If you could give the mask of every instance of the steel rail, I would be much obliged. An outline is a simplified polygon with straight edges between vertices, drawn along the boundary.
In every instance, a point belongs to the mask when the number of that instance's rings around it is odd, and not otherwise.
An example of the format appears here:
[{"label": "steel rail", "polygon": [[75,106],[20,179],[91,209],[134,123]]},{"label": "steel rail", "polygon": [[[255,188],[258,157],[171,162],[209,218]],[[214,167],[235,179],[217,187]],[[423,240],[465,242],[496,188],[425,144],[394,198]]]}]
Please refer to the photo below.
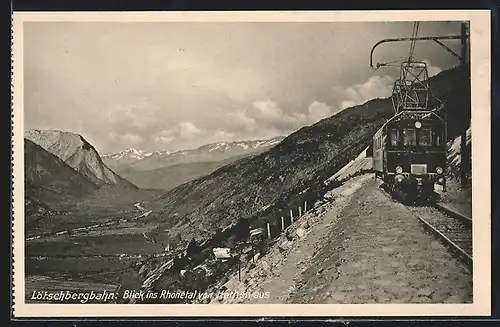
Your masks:
[{"label": "steel rail", "polygon": [[469,217],[456,211],[445,205],[440,203],[433,204],[437,209],[446,214],[452,217],[462,221],[464,223],[470,226],[472,225],[472,219]]},{"label": "steel rail", "polygon": [[458,245],[454,242],[442,232],[440,231],[426,220],[418,214],[416,212],[412,211],[412,212],[424,225],[426,227],[431,230],[434,234],[438,235],[438,236],[455,250],[458,252],[461,257],[461,258],[465,260],[467,264],[469,269],[471,269],[473,260],[472,256],[470,255]]}]

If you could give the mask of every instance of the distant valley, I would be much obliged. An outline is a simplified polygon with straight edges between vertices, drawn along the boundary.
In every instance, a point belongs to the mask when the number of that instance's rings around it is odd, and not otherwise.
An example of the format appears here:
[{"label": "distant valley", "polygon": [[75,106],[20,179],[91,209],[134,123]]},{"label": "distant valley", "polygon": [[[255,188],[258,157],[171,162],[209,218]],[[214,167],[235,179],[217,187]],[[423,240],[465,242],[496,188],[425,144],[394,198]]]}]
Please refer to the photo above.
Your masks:
[{"label": "distant valley", "polygon": [[101,155],[104,163],[113,169],[124,178],[141,188],[169,190],[184,183],[209,174],[221,167],[237,160],[264,152],[280,143],[285,138],[281,136],[265,140],[257,140],[233,142],[221,142],[204,145],[192,150],[185,150],[173,152],[167,151],[146,152],[131,148],[117,153]]}]

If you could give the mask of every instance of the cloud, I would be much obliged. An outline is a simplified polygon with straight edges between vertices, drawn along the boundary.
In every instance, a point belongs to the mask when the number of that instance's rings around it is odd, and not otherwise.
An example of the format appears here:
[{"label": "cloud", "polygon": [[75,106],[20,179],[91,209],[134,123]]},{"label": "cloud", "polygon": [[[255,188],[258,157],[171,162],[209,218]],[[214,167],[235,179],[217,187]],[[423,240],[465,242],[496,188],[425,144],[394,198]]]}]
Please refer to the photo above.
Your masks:
[{"label": "cloud", "polygon": [[230,133],[220,129],[216,131],[213,137],[214,139],[222,141],[226,141],[232,139],[235,135],[234,133]]},{"label": "cloud", "polygon": [[188,139],[197,137],[205,133],[204,132],[204,131],[200,129],[194,124],[191,122],[182,122],[178,124],[179,133],[178,131],[178,135],[182,138]]},{"label": "cloud", "polygon": [[155,135],[152,137],[154,142],[160,144],[170,144],[174,139],[174,137],[170,137],[158,135]]},{"label": "cloud", "polygon": [[110,132],[109,134],[110,138],[116,141],[123,142],[127,144],[135,145],[139,144],[145,140],[140,136],[136,134],[127,132],[123,134],[119,134],[115,132]]},{"label": "cloud", "polygon": [[170,147],[174,146],[175,150],[197,147],[204,144],[225,141],[231,141],[235,136],[235,134],[227,131],[220,128],[215,130],[203,129],[198,127],[193,122],[185,121],[177,124],[174,128],[162,130],[152,136],[151,138],[158,147]]},{"label": "cloud", "polygon": [[252,103],[249,110],[246,111],[246,115],[260,123],[263,123],[287,130],[300,127],[306,124],[314,123],[332,114],[332,107],[326,104],[315,100],[303,111],[294,111],[282,109],[277,102],[268,99],[264,101],[256,101]]},{"label": "cloud", "polygon": [[[339,109],[341,110],[365,103],[365,102],[375,98],[384,98],[390,96],[392,93],[392,89],[395,79],[390,75],[383,76],[371,76],[366,82],[357,84],[351,87],[345,88],[336,87],[333,92],[339,104]],[[427,70],[429,78],[434,76],[441,72],[442,68],[433,65],[427,60],[423,60],[427,65]]]},{"label": "cloud", "polygon": [[160,146],[174,143],[174,141],[179,141],[195,139],[206,134],[207,132],[199,128],[193,123],[188,121],[184,121],[179,123],[171,129],[164,129],[157,132],[153,134],[151,138],[154,142]]},{"label": "cloud", "polygon": [[152,128],[156,129],[162,125],[162,119],[158,119],[165,116],[165,110],[147,98],[143,97],[133,102],[125,104],[123,103],[113,103],[102,110],[110,113],[107,119],[108,126],[115,131],[122,134],[132,131],[141,132]]},{"label": "cloud", "polygon": [[262,101],[254,101],[247,110],[246,114],[249,118],[254,119],[259,121],[263,121],[271,123],[276,123],[283,119],[284,114],[282,110],[275,101],[269,99]]},{"label": "cloud", "polygon": [[319,102],[317,101],[313,101],[308,108],[309,116],[310,114],[310,119],[313,121],[318,121],[327,117],[331,115],[332,113],[332,107],[324,103]]},{"label": "cloud", "polygon": [[394,82],[394,78],[388,74],[384,76],[371,76],[366,82],[357,84],[347,88],[334,88],[334,92],[338,101],[340,110],[357,105],[359,105],[375,98],[382,98],[390,96],[392,90],[392,86]]},{"label": "cloud", "polygon": [[158,133],[153,135],[152,138],[154,142],[160,145],[170,144],[175,138],[173,135],[174,133],[174,131],[170,130],[163,130]]},{"label": "cloud", "polygon": [[437,66],[433,66],[430,62],[429,60],[425,60],[422,62],[425,62],[427,66],[428,76],[429,78],[434,76],[441,72],[442,70],[443,69]]},{"label": "cloud", "polygon": [[335,113],[332,106],[315,100],[305,107],[296,109],[290,108],[284,108],[276,101],[271,99],[253,101],[245,110],[241,110],[227,114],[222,122],[232,133],[231,134],[237,136],[241,139],[247,138],[268,138],[280,135],[285,135],[291,133],[304,126],[312,124]]}]

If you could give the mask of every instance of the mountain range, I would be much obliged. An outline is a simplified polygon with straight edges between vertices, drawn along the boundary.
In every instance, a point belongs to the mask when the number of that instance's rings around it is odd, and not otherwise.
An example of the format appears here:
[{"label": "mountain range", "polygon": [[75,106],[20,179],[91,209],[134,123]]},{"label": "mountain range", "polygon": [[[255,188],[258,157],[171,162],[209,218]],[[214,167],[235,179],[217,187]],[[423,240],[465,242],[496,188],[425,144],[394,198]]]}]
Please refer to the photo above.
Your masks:
[{"label": "mountain range", "polygon": [[171,151],[163,151],[147,152],[131,148],[115,153],[102,155],[101,157],[104,163],[118,172],[149,170],[161,168],[185,163],[222,161],[233,157],[237,157],[264,151],[277,144],[285,138],[283,135],[266,140],[256,140],[232,142],[222,142],[207,144],[194,149],[182,150],[173,152]]},{"label": "mountain range", "polygon": [[[118,167],[122,165],[127,165],[145,158],[153,154],[153,152],[146,152],[133,148],[129,148],[122,151],[115,153],[105,154],[101,155],[101,159],[110,167]],[[166,151],[167,154],[171,152]],[[161,153],[160,151],[156,153]]]},{"label": "mountain range", "polygon": [[280,143],[284,139],[283,135],[266,140],[256,140],[232,142],[221,142],[204,145],[195,149],[183,150],[174,152],[166,151],[146,152],[132,148],[116,153],[101,156],[102,160],[119,174],[139,187],[146,189],[154,189],[169,190],[184,183],[211,173],[222,166],[243,158],[261,153]]}]

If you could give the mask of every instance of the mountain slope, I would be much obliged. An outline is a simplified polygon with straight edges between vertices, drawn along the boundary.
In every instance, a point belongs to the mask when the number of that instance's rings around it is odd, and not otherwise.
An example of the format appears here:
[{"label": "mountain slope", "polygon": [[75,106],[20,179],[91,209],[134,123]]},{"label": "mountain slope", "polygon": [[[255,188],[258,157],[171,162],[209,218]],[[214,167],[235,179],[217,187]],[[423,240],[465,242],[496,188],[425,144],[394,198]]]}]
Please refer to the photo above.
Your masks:
[{"label": "mountain slope", "polygon": [[[204,145],[192,150],[185,150],[174,152],[165,151],[161,152],[156,152],[132,163],[128,165],[115,166],[118,172],[122,172],[136,170],[150,170],[175,165],[186,163],[203,162],[210,162],[226,160],[232,157],[247,155],[258,153],[268,150],[283,140],[284,136],[280,136],[267,140],[260,140],[233,142],[221,142]],[[107,157],[105,162],[110,162]]]},{"label": "mountain slope", "polygon": [[[270,150],[251,158],[245,158],[220,168],[210,175],[179,186],[163,196],[160,200],[164,207],[158,217],[169,217],[163,221],[172,232],[179,232],[186,238],[199,237],[199,229],[213,231],[218,227],[222,228],[242,218],[255,218],[271,220],[308,199],[311,204],[315,194],[322,191],[323,181],[357,156],[370,142],[372,135],[392,114],[389,100],[373,100],[366,104],[348,109],[330,118],[325,119],[311,126],[305,127],[292,134]],[[353,124],[359,128],[352,129]]]},{"label": "mountain slope", "polygon": [[[200,229],[211,233],[217,228],[222,228],[242,218],[262,221],[267,220],[273,222],[282,215],[287,215],[289,210],[303,204],[307,200],[311,205],[324,194],[326,186],[324,182],[361,153],[372,141],[372,136],[393,113],[391,98],[371,100],[362,105],[349,108],[331,117],[324,119],[313,125],[305,127],[292,134],[270,150],[250,158],[245,158],[220,168],[209,175],[182,185],[165,194],[156,204],[162,209],[155,215],[159,222],[163,222],[162,228],[168,228],[173,233],[180,232],[185,240],[194,237],[208,238],[210,233],[199,234]],[[460,103],[461,94],[456,92],[462,85],[456,81],[468,81],[459,77],[463,72],[459,69],[453,69],[437,74],[440,83],[434,83],[435,78],[430,79],[431,87],[436,84],[436,92],[452,96]],[[468,109],[464,104],[452,108],[457,111]],[[456,125],[456,121],[449,124]]]},{"label": "mountain slope", "polygon": [[95,184],[90,181],[82,174],[76,171],[59,158],[26,138],[24,141],[24,161],[26,192],[26,196],[32,200],[44,203],[57,202],[72,197],[79,197],[94,191],[98,188]]},{"label": "mountain slope", "polygon": [[61,159],[63,161],[95,184],[100,186],[107,185],[117,185],[127,187],[137,187],[132,184],[110,170],[102,161],[99,155],[93,146],[89,143],[80,135],[68,132],[49,130],[37,130],[33,129],[25,132],[25,137]]},{"label": "mountain slope", "polygon": [[170,190],[182,184],[209,174],[223,166],[250,155],[252,154],[245,154],[247,155],[236,156],[220,161],[183,163],[155,169],[151,170],[130,170],[122,172],[122,176],[142,189],[153,189]]},{"label": "mountain slope", "polygon": [[29,216],[41,216],[49,214],[52,210],[45,204],[40,202],[33,199],[28,196],[25,196],[25,214]]}]

